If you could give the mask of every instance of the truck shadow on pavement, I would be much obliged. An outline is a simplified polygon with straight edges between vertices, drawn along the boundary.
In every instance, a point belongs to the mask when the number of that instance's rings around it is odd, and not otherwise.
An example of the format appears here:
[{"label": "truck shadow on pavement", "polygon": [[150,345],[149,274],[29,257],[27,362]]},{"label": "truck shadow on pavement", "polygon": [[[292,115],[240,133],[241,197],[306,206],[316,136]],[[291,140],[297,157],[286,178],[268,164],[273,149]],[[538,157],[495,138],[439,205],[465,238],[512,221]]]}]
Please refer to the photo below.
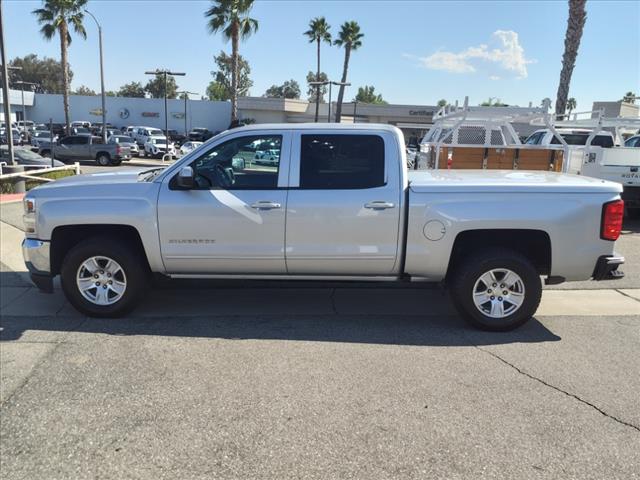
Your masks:
[{"label": "truck shadow on pavement", "polygon": [[[446,306],[425,304],[423,314],[412,303],[411,296],[421,298],[424,289],[402,294],[384,308],[377,305],[375,299],[389,294],[389,289],[347,289],[345,294],[352,297],[347,304],[335,300],[324,310],[322,301],[314,307],[313,298],[336,297],[336,291],[331,289],[313,289],[300,299],[302,303],[311,304],[311,308],[300,308],[300,303],[288,310],[286,306],[287,299],[300,294],[301,290],[260,288],[242,290],[245,298],[271,298],[272,302],[263,309],[255,305],[251,308],[243,308],[235,290],[226,291],[203,289],[196,290],[194,294],[211,300],[211,309],[193,304],[194,290],[157,291],[129,316],[118,319],[99,319],[83,317],[66,305],[57,315],[25,316],[2,315],[0,341],[29,340],[45,334],[63,343],[75,333],[99,334],[113,336],[147,336],[238,340],[271,340],[417,346],[474,346],[519,343],[555,342],[562,339],[534,318],[516,331],[500,333],[478,331],[469,326]],[[214,308],[217,300],[228,297],[224,308]],[[154,303],[160,298],[165,298],[159,307]]]}]

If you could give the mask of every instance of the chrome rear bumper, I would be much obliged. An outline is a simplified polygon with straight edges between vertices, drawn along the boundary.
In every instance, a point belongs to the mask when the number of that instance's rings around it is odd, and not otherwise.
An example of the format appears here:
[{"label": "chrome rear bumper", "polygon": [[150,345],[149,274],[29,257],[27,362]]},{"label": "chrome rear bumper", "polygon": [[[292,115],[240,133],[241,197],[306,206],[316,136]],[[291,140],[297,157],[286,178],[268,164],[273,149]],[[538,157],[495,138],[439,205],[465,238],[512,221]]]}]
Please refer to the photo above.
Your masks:
[{"label": "chrome rear bumper", "polygon": [[619,279],[624,277],[624,273],[617,268],[625,262],[624,257],[616,255],[611,256],[603,256],[599,257],[594,270],[593,276],[593,280],[599,281],[600,280],[610,280]]}]

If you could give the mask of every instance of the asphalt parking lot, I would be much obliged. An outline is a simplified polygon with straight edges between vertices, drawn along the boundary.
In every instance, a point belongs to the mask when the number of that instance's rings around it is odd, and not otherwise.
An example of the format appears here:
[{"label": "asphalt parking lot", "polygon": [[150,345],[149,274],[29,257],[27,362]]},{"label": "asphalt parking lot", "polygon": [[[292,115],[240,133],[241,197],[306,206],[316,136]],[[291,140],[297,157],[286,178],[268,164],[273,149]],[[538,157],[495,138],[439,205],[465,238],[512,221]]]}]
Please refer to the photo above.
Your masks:
[{"label": "asphalt parking lot", "polygon": [[117,320],[89,320],[70,308],[58,288],[53,295],[39,294],[28,282],[16,259],[21,205],[3,204],[0,208],[2,257],[0,267],[0,414],[0,470],[4,479],[66,478],[382,478],[568,478],[640,479],[640,227],[628,221],[618,249],[627,259],[625,280],[564,285],[564,290],[546,289],[538,316],[518,331],[499,334],[473,331],[456,316],[444,291],[416,285],[400,288],[394,285],[272,283],[268,282],[172,282],[158,286],[131,316]]}]

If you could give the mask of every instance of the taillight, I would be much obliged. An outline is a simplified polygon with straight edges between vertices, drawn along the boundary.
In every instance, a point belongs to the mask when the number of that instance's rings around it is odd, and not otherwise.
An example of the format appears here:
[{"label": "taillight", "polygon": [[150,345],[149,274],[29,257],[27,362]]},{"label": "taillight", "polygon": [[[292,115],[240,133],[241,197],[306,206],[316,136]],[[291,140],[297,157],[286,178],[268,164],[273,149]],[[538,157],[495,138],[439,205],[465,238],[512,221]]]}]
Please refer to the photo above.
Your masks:
[{"label": "taillight", "polygon": [[622,200],[616,200],[604,204],[603,206],[601,226],[601,239],[612,241],[618,240],[623,225],[624,203]]},{"label": "taillight", "polygon": [[121,154],[121,148],[118,144],[118,146],[116,146],[116,154],[119,155]]}]

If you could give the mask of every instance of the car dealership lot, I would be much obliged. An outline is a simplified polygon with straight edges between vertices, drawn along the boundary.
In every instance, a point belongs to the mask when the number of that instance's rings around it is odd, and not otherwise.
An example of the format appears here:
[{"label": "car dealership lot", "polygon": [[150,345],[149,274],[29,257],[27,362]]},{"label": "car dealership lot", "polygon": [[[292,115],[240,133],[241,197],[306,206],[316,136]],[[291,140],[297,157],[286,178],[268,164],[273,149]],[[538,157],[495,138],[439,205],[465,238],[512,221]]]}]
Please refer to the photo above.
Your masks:
[{"label": "car dealership lot", "polygon": [[640,471],[640,358],[640,291],[639,270],[640,234],[637,222],[628,222],[618,248],[628,261],[623,281],[563,285],[571,290],[547,290],[538,317],[517,331],[502,334],[473,331],[455,315],[444,292],[417,284],[406,286],[388,285],[288,283],[285,288],[273,282],[171,282],[160,285],[130,317],[117,320],[87,319],[71,309],[58,288],[53,295],[38,294],[19,269],[19,249],[20,203],[0,206],[2,257],[0,276],[2,326],[0,347],[1,465],[4,478],[500,478],[637,478]]}]

